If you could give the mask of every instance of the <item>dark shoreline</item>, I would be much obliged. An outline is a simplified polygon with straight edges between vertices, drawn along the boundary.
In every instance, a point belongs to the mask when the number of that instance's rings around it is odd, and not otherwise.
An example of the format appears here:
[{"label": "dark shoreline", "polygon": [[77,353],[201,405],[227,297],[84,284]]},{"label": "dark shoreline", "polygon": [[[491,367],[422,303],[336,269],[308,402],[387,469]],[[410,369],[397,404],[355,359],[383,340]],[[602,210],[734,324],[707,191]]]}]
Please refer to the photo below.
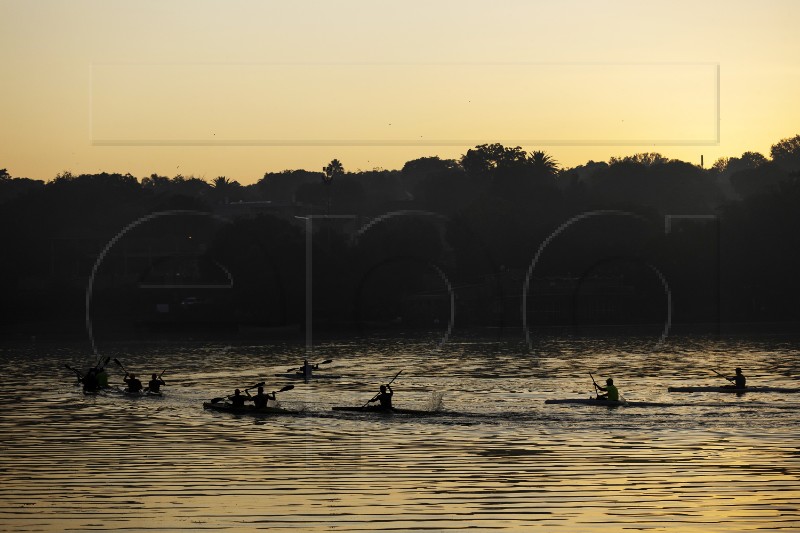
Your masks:
[{"label": "dark shoreline", "polygon": [[[109,327],[101,323],[93,323],[94,339],[99,342],[142,341],[152,342],[199,341],[218,341],[277,340],[304,343],[306,331],[304,325],[260,326],[241,324],[195,324],[172,327],[120,326]],[[780,322],[730,322],[721,324],[707,323],[680,323],[671,325],[667,337],[698,336],[710,338],[756,338],[767,337],[800,338],[800,323],[792,321]],[[0,326],[0,343],[56,342],[86,342],[87,346],[91,345],[85,322],[72,320],[32,322]],[[664,328],[664,324],[622,324],[624,325],[560,326],[531,327],[528,332],[533,340],[566,337],[581,338],[660,337]],[[326,324],[314,324],[313,335],[318,341],[386,336],[394,337],[443,336],[446,329],[395,326],[379,327],[358,327],[352,324]],[[525,332],[520,325],[499,327],[485,326],[455,327],[449,336],[451,340],[473,337],[502,340],[525,339]]]}]

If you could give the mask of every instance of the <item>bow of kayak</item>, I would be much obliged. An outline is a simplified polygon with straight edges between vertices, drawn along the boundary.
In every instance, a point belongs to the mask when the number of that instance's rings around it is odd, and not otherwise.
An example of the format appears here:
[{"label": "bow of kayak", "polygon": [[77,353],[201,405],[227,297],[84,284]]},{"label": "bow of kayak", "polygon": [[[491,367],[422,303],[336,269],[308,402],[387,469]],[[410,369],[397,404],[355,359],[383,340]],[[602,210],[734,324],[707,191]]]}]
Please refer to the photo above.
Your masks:
[{"label": "bow of kayak", "polygon": [[698,392],[721,393],[735,393],[739,394],[746,393],[800,393],[800,388],[777,387],[763,386],[749,386],[741,388],[730,386],[673,386],[668,388],[668,392],[682,392],[687,393]]}]

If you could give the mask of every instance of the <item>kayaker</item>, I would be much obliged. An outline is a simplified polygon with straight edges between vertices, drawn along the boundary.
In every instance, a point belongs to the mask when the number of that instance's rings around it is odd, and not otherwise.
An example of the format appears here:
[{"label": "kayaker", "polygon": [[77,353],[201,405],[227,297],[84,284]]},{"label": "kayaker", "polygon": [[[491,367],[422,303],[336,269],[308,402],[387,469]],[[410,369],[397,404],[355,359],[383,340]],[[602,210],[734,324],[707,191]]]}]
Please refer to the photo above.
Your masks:
[{"label": "kayaker", "polygon": [[742,369],[738,367],[735,370],[735,375],[732,377],[727,377],[728,380],[734,383],[734,387],[738,389],[742,389],[746,388],[746,377],[742,373]]},{"label": "kayaker", "polygon": [[380,393],[373,398],[368,403],[379,401],[382,408],[387,410],[392,409],[392,401],[393,391],[390,385],[380,385]]},{"label": "kayaker", "polygon": [[129,374],[123,379],[127,385],[127,392],[136,393],[140,392],[143,388],[141,381],[137,378],[136,378],[135,374]]},{"label": "kayaker", "polygon": [[264,393],[263,385],[257,388],[257,394],[251,398],[256,408],[266,408],[270,399],[274,402],[278,400],[276,400],[275,392],[268,394]]},{"label": "kayaker", "polygon": [[104,389],[109,387],[108,380],[108,375],[104,367],[99,367],[96,372],[97,387]]},{"label": "kayaker", "polygon": [[95,368],[90,368],[87,372],[81,379],[83,386],[83,391],[86,393],[93,393],[98,391],[98,385],[97,372]]},{"label": "kayaker", "polygon": [[234,394],[228,397],[234,407],[244,407],[245,403],[248,398],[242,395],[240,389],[235,389]]},{"label": "kayaker", "polygon": [[315,370],[319,368],[319,364],[309,364],[308,360],[306,359],[300,369],[303,375],[306,380],[310,379],[312,376],[312,370]]},{"label": "kayaker", "polygon": [[601,391],[606,392],[606,394],[598,394],[597,398],[598,400],[619,401],[619,393],[617,387],[613,383],[613,378],[607,378],[606,383],[606,387],[595,384],[596,388]]},{"label": "kayaker", "polygon": [[151,379],[148,383],[148,389],[152,392],[156,393],[160,392],[160,386],[167,384],[161,378],[156,375],[158,374],[152,373]]}]

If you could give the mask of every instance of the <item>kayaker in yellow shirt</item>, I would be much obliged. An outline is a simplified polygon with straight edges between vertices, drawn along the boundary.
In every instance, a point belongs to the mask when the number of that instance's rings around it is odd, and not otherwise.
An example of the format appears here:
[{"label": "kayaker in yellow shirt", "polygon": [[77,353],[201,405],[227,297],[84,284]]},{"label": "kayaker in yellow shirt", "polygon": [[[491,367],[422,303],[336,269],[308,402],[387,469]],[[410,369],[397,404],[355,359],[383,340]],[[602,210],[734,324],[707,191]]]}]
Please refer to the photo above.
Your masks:
[{"label": "kayaker in yellow shirt", "polygon": [[619,392],[617,388],[614,384],[612,378],[607,378],[606,383],[606,387],[603,387],[595,383],[596,390],[605,392],[605,394],[597,394],[597,400],[619,401]]}]

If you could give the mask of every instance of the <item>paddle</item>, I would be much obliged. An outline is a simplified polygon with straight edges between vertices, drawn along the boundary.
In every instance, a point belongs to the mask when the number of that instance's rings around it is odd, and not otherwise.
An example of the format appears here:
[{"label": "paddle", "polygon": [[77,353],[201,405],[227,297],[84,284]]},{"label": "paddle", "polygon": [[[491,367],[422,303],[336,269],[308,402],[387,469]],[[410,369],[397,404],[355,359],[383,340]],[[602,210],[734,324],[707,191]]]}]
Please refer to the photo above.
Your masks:
[{"label": "paddle", "polygon": [[715,373],[721,377],[729,381],[730,382],[735,382],[735,379],[729,377],[722,374],[714,369],[711,369],[711,371]]},{"label": "paddle", "polygon": [[274,391],[271,393],[273,398],[275,398],[276,393],[279,392],[283,392],[294,389],[294,385],[287,385],[277,391]]},{"label": "paddle", "polygon": [[[319,365],[332,363],[330,362],[334,361],[330,359],[318,363],[310,365],[313,367],[318,367]],[[289,369],[285,372],[288,372],[299,371],[303,369],[303,367],[298,367],[296,368]]]},{"label": "paddle", "polygon": [[79,383],[81,383],[83,379],[83,376],[81,372],[67,364],[63,365],[68,369],[74,372],[76,375]]},{"label": "paddle", "polygon": [[[361,408],[362,409],[367,408],[368,404],[378,399],[379,398],[381,393],[379,393],[376,395],[370,400],[364,404]],[[387,386],[391,384],[400,374],[403,370],[400,370],[387,384]]]},{"label": "paddle", "polygon": [[264,386],[265,382],[260,382],[255,385],[247,388],[243,390],[246,392],[252,389]]},{"label": "paddle", "polygon": [[598,391],[598,386],[596,382],[591,373],[589,373],[590,376],[592,380],[595,390],[596,397],[597,396],[599,396]]},{"label": "paddle", "polygon": [[[209,403],[217,403],[224,400],[228,398],[228,396],[224,396],[226,397],[220,397],[212,398]],[[260,382],[243,390],[246,392],[254,388],[256,388],[260,386],[264,386],[265,382]]]},{"label": "paddle", "polygon": [[113,361],[124,371],[126,375],[129,375],[128,371],[125,368],[120,361],[116,358],[114,358]]}]

